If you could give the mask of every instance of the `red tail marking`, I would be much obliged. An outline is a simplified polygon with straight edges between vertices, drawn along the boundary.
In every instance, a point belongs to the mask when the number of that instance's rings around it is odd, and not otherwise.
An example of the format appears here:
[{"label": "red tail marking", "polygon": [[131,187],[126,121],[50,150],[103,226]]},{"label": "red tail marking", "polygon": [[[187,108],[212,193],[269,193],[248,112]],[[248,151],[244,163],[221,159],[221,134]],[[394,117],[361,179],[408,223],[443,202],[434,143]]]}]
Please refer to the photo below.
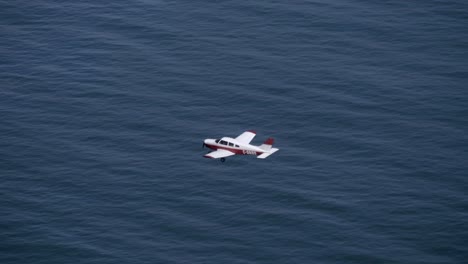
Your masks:
[{"label": "red tail marking", "polygon": [[268,138],[263,144],[269,145],[273,145],[274,141],[274,139],[272,138]]}]

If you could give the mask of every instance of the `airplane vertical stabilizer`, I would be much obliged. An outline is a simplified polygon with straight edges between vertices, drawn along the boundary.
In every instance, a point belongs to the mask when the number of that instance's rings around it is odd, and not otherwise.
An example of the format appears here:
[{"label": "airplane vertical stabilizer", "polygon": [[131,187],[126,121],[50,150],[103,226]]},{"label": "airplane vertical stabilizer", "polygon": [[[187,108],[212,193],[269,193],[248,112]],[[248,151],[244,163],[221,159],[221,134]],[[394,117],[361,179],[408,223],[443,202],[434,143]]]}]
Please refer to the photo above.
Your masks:
[{"label": "airplane vertical stabilizer", "polygon": [[268,138],[263,144],[259,146],[262,149],[268,151],[270,151],[274,142],[274,139],[272,138]]}]

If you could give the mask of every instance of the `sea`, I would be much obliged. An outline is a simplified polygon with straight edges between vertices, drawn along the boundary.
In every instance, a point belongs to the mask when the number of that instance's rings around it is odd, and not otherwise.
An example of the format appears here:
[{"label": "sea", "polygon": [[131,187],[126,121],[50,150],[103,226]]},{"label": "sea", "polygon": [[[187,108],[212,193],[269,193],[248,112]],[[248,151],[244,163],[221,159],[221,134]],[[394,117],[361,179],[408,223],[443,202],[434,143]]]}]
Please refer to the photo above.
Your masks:
[{"label": "sea", "polygon": [[[92,263],[289,264],[468,263],[468,1],[464,0],[267,0],[221,0],[217,1],[159,0],[70,1],[66,0],[0,0],[0,264],[45,264]],[[235,137],[247,130],[255,130],[254,146],[272,136],[279,151],[264,160],[249,156],[232,156],[223,161],[202,157],[210,151],[202,146],[205,138]]]}]

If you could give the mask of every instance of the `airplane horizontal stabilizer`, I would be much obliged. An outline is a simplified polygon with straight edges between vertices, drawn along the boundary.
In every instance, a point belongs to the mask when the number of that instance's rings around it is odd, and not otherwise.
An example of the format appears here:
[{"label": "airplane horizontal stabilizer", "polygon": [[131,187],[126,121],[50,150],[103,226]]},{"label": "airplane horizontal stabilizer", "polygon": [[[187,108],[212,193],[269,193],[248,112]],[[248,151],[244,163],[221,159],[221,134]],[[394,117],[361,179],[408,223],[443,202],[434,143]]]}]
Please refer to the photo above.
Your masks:
[{"label": "airplane horizontal stabilizer", "polygon": [[258,156],[257,157],[257,158],[262,159],[264,159],[273,154],[279,150],[278,148],[270,148],[272,149],[268,152],[266,152]]}]

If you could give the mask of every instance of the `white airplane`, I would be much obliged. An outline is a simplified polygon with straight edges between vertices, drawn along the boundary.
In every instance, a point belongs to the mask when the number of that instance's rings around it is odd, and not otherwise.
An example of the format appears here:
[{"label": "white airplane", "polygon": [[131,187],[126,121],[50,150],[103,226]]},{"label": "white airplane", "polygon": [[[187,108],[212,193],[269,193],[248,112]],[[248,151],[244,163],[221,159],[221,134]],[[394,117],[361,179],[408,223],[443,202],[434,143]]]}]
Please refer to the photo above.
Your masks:
[{"label": "white airplane", "polygon": [[256,134],[254,131],[247,131],[235,138],[225,137],[218,139],[205,139],[203,145],[211,149],[215,150],[203,156],[207,158],[220,159],[223,163],[226,157],[237,155],[256,155],[257,158],[264,159],[271,155],[280,149],[276,148],[271,148],[274,142],[274,138],[268,138],[262,145],[258,146],[250,145],[250,143]]}]

